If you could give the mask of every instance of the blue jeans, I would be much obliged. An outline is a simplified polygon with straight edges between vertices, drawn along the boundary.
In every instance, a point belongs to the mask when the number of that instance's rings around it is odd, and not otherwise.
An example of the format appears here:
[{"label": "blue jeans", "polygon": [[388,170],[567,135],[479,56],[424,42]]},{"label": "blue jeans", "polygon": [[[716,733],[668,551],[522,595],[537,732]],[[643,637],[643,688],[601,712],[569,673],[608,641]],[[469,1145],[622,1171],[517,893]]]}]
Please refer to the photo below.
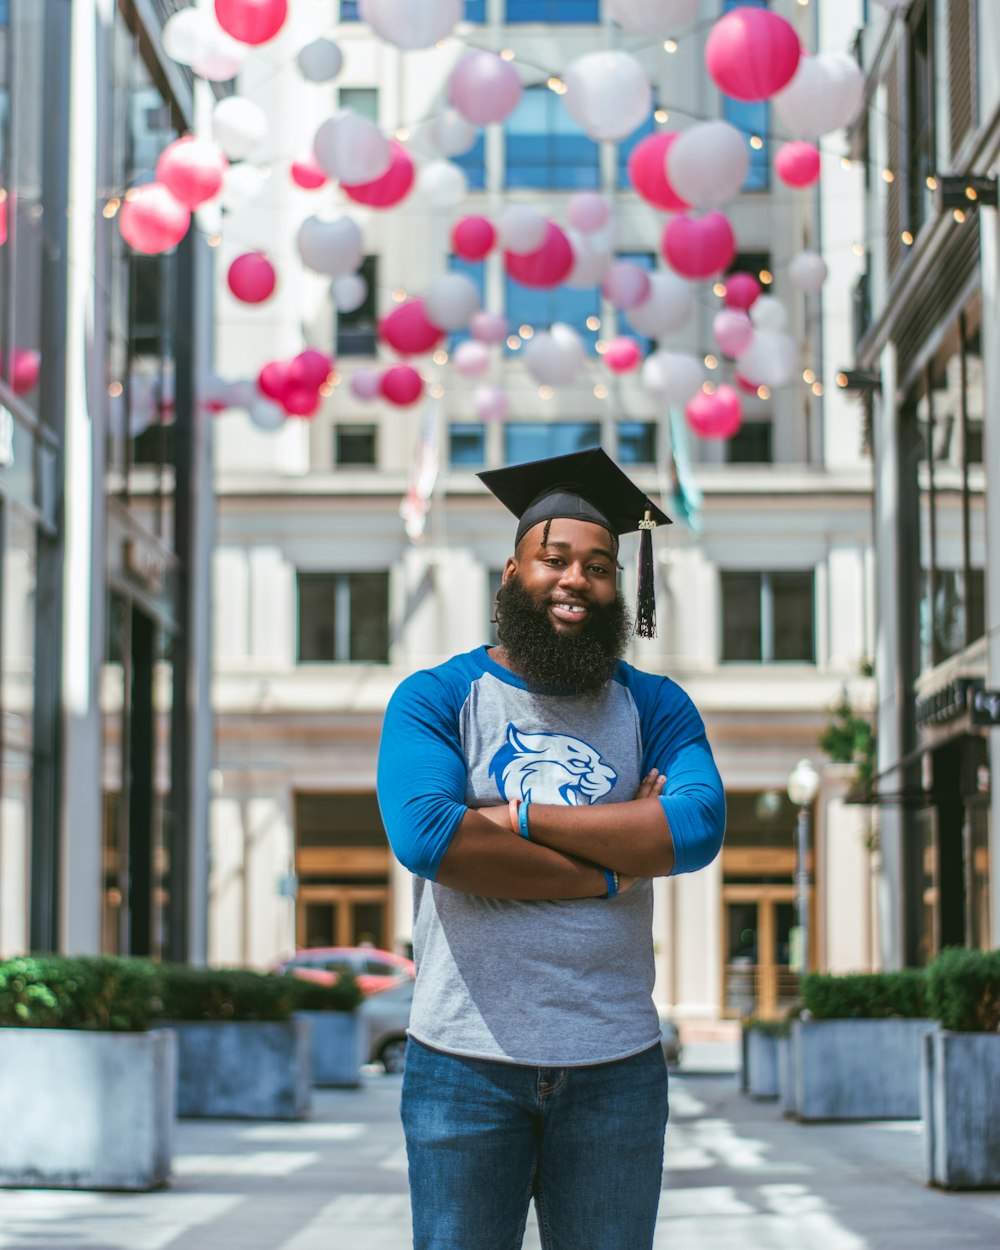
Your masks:
[{"label": "blue jeans", "polygon": [[437,1051],[409,1039],[402,1091],[402,1119],[406,1136],[415,1250],[517,1250],[521,1247],[530,1200],[533,1196],[544,1250],[648,1250],[652,1245],[662,1178],[664,1138],[668,1112],[666,1065],[659,1045],[627,1059],[588,1067],[538,1068],[466,1058]]}]

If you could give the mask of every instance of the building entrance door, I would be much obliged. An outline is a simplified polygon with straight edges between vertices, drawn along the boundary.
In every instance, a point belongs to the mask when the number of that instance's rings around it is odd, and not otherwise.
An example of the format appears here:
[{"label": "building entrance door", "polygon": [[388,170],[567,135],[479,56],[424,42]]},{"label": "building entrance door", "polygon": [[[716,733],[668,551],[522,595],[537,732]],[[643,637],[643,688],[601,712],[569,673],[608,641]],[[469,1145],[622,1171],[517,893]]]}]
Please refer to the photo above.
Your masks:
[{"label": "building entrance door", "polygon": [[296,909],[296,946],[300,948],[370,945],[380,949],[389,949],[389,889],[370,886],[323,886],[302,884],[299,890]]},{"label": "building entrance door", "polygon": [[799,977],[791,969],[791,935],[795,922],[795,891],[792,885],[747,885],[726,885],[723,892],[724,1012],[729,1016],[754,1015],[765,1019],[779,1017],[797,997]]}]

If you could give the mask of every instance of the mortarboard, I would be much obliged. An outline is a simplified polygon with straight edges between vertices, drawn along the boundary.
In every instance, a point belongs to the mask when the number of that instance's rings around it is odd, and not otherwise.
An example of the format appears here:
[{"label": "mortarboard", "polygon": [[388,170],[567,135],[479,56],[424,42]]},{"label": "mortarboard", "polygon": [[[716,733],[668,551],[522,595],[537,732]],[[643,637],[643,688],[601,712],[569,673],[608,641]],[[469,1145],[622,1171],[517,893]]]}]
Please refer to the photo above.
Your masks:
[{"label": "mortarboard", "polygon": [[639,580],[636,633],[644,637],[655,637],[654,578],[651,531],[659,525],[671,524],[670,518],[651,502],[647,495],[629,479],[601,448],[592,449],[477,474],[486,487],[519,519],[515,543],[533,526],[551,519],[574,519],[596,523],[609,531],[617,542],[619,535],[641,531]]}]

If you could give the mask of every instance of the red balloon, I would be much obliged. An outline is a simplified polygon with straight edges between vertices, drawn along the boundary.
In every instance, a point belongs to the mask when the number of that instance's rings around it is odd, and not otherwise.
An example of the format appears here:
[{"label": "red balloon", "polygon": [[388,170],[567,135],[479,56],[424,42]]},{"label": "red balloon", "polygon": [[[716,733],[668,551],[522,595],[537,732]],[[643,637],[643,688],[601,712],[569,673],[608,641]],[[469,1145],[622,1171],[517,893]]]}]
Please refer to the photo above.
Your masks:
[{"label": "red balloon", "polygon": [[666,211],[677,212],[686,210],[691,206],[679,196],[669,181],[666,168],[666,160],[670,148],[678,137],[677,132],[659,132],[642,139],[631,152],[628,162],[628,175],[637,194],[653,206]]},{"label": "red balloon", "polygon": [[228,162],[216,145],[190,136],[185,136],[168,145],[160,155],[156,168],[156,177],[176,199],[190,209],[195,209],[217,196],[221,189]]},{"label": "red balloon", "polygon": [[159,254],[177,246],[187,232],[191,216],[189,209],[179,202],[163,184],[155,182],[128,191],[119,214],[119,229],[126,243],[135,250],[147,254]]},{"label": "red balloon", "polygon": [[821,157],[818,149],[811,144],[801,141],[787,143],[780,148],[775,157],[775,171],[785,184],[795,188],[804,188],[812,185],[819,179],[821,170]]},{"label": "red balloon", "polygon": [[725,279],[725,293],[724,302],[728,308],[744,311],[748,311],[762,294],[762,286],[756,278],[747,273],[737,272],[728,275]]},{"label": "red balloon", "polygon": [[402,365],[390,368],[383,373],[380,380],[380,391],[384,398],[399,406],[411,405],[419,399],[423,391],[423,380],[418,371],[410,366]]},{"label": "red balloon", "polygon": [[320,396],[317,389],[304,386],[289,386],[281,402],[288,416],[311,417],[318,411],[320,404]]},{"label": "red balloon", "polygon": [[427,316],[424,301],[418,298],[409,300],[395,308],[379,322],[379,337],[401,355],[418,355],[433,351],[444,341],[445,332],[431,322]]},{"label": "red balloon", "polygon": [[234,296],[245,303],[256,304],[266,301],[273,294],[276,284],[276,274],[274,268],[261,252],[244,253],[235,259],[230,266],[227,277],[228,286]]},{"label": "red balloon", "polygon": [[376,208],[388,208],[400,203],[411,191],[415,178],[414,164],[407,150],[396,139],[390,140],[391,158],[389,169],[377,179],[361,184],[341,184],[341,188],[346,195],[357,202]]},{"label": "red balloon", "polygon": [[555,223],[547,222],[546,235],[541,246],[533,252],[522,254],[513,253],[508,251],[504,253],[504,261],[508,274],[523,285],[540,289],[555,287],[568,276],[574,265],[575,259],[571,243],[565,234]]},{"label": "red balloon", "polygon": [[251,45],[263,44],[273,38],[283,26],[287,16],[287,0],[215,0],[215,11],[219,26],[236,40]]},{"label": "red balloon", "polygon": [[688,404],[685,413],[688,423],[697,435],[703,438],[732,438],[742,425],[742,402],[737,392],[730,386],[723,384],[713,391],[700,390]]},{"label": "red balloon", "polygon": [[259,373],[257,382],[258,388],[264,396],[283,404],[286,395],[289,389],[289,361],[275,360],[264,365]]},{"label": "red balloon", "polygon": [[15,393],[19,395],[25,395],[31,392],[37,384],[40,376],[40,353],[36,350],[15,348],[12,353],[11,386]]},{"label": "red balloon", "polygon": [[328,176],[317,163],[312,153],[292,162],[290,169],[291,176],[296,185],[307,190],[314,190],[323,186],[328,180]]},{"label": "red balloon", "polygon": [[289,384],[291,388],[301,387],[316,390],[327,381],[333,369],[334,361],[329,355],[315,349],[306,349],[293,358],[288,367]]},{"label": "red balloon", "polygon": [[493,225],[487,218],[480,216],[466,216],[454,225],[451,235],[453,252],[462,259],[473,262],[483,259],[492,249],[496,241],[497,233]]},{"label": "red balloon", "polygon": [[706,43],[705,58],[710,76],[724,93],[737,99],[749,102],[766,100],[787,85],[795,74],[802,54],[801,46],[795,30],[787,20],[766,9],[743,6],[729,12],[716,23]]},{"label": "red balloon", "polygon": [[732,262],[736,248],[735,237],[730,223],[723,213],[716,211],[699,218],[681,215],[669,222],[663,234],[662,252],[669,265],[680,275],[692,279],[705,279],[724,272]]},{"label": "red balloon", "polygon": [[5,193],[0,200],[0,246],[7,242],[8,234],[8,196]]},{"label": "red balloon", "polygon": [[636,340],[627,336],[620,336],[610,342],[604,355],[604,360],[608,368],[617,373],[625,373],[637,368],[642,358],[642,353],[639,345]]},{"label": "red balloon", "polygon": [[759,388],[758,385],[750,381],[741,374],[737,373],[734,376],[734,380],[738,388],[745,393],[754,396],[758,395]]}]

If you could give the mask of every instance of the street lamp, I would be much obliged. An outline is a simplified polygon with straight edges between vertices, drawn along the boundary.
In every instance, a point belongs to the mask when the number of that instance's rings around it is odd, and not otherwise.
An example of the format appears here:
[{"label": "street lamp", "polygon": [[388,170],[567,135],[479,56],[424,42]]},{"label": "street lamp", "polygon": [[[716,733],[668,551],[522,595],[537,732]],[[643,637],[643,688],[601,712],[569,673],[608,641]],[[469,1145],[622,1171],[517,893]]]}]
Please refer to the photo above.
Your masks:
[{"label": "street lamp", "polygon": [[800,941],[800,962],[801,976],[809,972],[809,883],[808,859],[811,806],[819,789],[820,777],[809,759],[801,759],[789,775],[787,783],[787,793],[791,802],[798,807],[796,872],[795,876],[797,921]]}]

